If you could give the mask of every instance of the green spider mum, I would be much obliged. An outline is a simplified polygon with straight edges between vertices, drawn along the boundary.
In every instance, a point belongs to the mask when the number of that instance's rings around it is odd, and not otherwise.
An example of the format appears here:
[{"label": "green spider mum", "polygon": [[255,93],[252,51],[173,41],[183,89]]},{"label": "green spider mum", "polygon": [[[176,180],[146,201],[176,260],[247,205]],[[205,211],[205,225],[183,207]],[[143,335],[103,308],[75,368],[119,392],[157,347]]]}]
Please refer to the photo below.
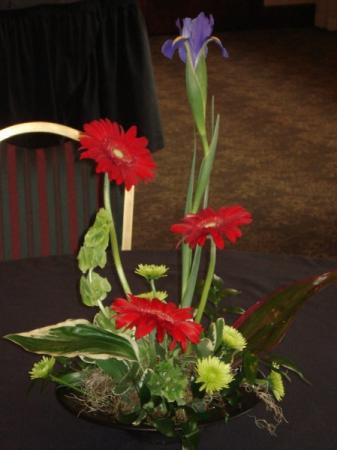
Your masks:
[{"label": "green spider mum", "polygon": [[164,265],[144,264],[139,264],[135,271],[135,273],[145,278],[147,281],[156,280],[160,278],[165,277],[167,276],[167,272],[169,269],[168,267]]},{"label": "green spider mum", "polygon": [[246,347],[247,343],[246,339],[244,337],[236,328],[226,325],[225,324],[223,331],[223,343],[228,347],[232,349],[237,351],[241,351]]},{"label": "green spider mum", "polygon": [[154,297],[159,300],[161,301],[165,301],[168,296],[168,293],[165,291],[156,291],[155,296],[152,290],[141,294],[137,294],[137,297],[148,299],[150,300],[154,298]]},{"label": "green spider mum", "polygon": [[[272,370],[268,376],[268,380],[270,387],[271,390],[274,396],[277,401],[281,401],[283,398],[285,394],[284,384],[283,383],[282,376],[279,372]],[[275,364],[272,366],[278,370],[279,366]]]},{"label": "green spider mum", "polygon": [[197,383],[201,383],[200,390],[205,390],[207,394],[211,394],[225,388],[230,384],[234,377],[231,373],[231,368],[230,364],[226,364],[216,357],[209,356],[209,357],[198,360],[196,368],[198,376],[196,380]]},{"label": "green spider mum", "polygon": [[29,373],[31,379],[47,378],[51,372],[54,366],[56,361],[54,357],[47,357],[43,356],[41,360],[35,363]]}]

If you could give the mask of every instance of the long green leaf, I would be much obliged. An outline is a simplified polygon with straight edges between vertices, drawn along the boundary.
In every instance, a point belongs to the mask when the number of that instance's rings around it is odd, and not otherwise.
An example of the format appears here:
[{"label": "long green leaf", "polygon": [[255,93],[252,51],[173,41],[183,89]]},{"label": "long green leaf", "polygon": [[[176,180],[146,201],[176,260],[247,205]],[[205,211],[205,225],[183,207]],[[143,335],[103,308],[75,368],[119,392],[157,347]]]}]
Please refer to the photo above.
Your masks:
[{"label": "long green leaf", "polygon": [[188,186],[186,199],[185,206],[185,215],[191,212],[192,206],[193,195],[195,178],[196,157],[197,147],[196,141],[196,137],[194,136],[193,154],[190,172]]},{"label": "long green leaf", "polygon": [[205,191],[208,185],[211,171],[212,169],[216,151],[218,141],[219,129],[220,116],[218,114],[216,121],[215,127],[210,146],[209,151],[203,160],[200,167],[196,190],[193,205],[192,212],[195,213],[199,208]]},{"label": "long green leaf", "polygon": [[189,278],[188,281],[181,304],[182,307],[187,307],[191,306],[192,302],[198,275],[200,263],[202,248],[198,244],[195,250],[194,255],[194,256]]},{"label": "long green leaf", "polygon": [[28,351],[39,354],[46,354],[54,356],[64,356],[68,357],[85,356],[97,359],[107,359],[113,357],[117,359],[124,359],[132,361],[138,360],[138,346],[127,336],[111,332],[94,326],[89,322],[83,319],[69,320],[53,325],[26,332],[15,334],[8,334],[5,338],[19,345]]},{"label": "long green leaf", "polygon": [[200,56],[197,68],[194,68],[190,51],[187,45],[186,49],[187,51],[187,59],[185,67],[186,69],[185,75],[186,81],[186,90],[195,123],[199,133],[202,137],[206,135],[206,129],[205,125],[206,121],[206,112],[207,90],[207,76],[205,56]]},{"label": "long green leaf", "polygon": [[311,385],[310,381],[308,381],[305,377],[303,373],[294,362],[285,357],[281,356],[271,353],[268,354],[263,357],[263,361],[264,361],[270,364],[270,366],[274,363],[275,363],[281,367],[283,367],[294,373],[303,381],[310,385]]},{"label": "long green leaf", "polygon": [[[190,271],[192,260],[192,251],[187,244],[182,244],[182,278],[181,297],[183,298],[185,292],[188,279]],[[192,204],[194,187],[195,172],[196,158],[196,138],[194,138],[194,144],[193,155],[190,174],[189,180],[186,200],[185,207],[185,215],[191,212],[192,208]]]},{"label": "long green leaf", "polygon": [[294,319],[296,314],[307,299],[324,287],[336,281],[337,281],[337,270],[330,272],[304,280],[296,282],[285,288],[278,290],[263,300],[259,301],[253,305],[242,315],[234,322],[233,326],[239,329],[248,341],[247,348],[251,351],[257,353],[268,351],[275,346],[280,343]]}]

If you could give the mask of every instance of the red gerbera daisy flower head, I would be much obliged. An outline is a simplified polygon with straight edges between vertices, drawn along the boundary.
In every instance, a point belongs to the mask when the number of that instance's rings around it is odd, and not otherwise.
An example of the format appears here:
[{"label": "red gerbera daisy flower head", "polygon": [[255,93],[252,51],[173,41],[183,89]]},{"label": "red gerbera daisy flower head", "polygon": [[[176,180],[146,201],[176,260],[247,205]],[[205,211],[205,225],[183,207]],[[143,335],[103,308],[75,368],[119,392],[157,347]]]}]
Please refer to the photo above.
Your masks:
[{"label": "red gerbera daisy flower head", "polygon": [[88,158],[95,160],[97,164],[96,169],[96,173],[107,173],[111,181],[113,180],[119,185],[124,183],[127,190],[142,180],[147,181],[153,179],[154,175],[155,164],[147,147],[149,141],[144,137],[137,137],[137,129],[134,125],[126,131],[116,122],[112,122],[108,119],[100,119],[84,125],[84,132],[80,138],[81,148],[86,150],[81,153],[80,159]]},{"label": "red gerbera daisy flower head", "polygon": [[172,225],[170,231],[183,235],[182,241],[186,243],[193,249],[198,245],[203,246],[208,236],[212,238],[218,249],[223,249],[225,245],[224,236],[232,243],[236,243],[237,238],[243,234],[238,226],[248,224],[252,221],[251,214],[242,207],[238,205],[222,207],[216,212],[211,208],[202,209],[198,214],[189,214],[185,216],[181,223]]},{"label": "red gerbera daisy flower head", "polygon": [[166,333],[173,338],[168,349],[173,350],[177,342],[181,345],[182,351],[186,350],[188,341],[197,344],[200,340],[200,335],[203,329],[201,325],[193,321],[192,308],[180,308],[171,302],[165,303],[155,298],[150,300],[138,297],[130,294],[127,300],[122,298],[118,298],[113,301],[111,307],[116,313],[115,320],[117,329],[124,328],[129,329],[136,328],[135,338],[139,339],[156,330],[156,338],[158,342],[162,342]]}]

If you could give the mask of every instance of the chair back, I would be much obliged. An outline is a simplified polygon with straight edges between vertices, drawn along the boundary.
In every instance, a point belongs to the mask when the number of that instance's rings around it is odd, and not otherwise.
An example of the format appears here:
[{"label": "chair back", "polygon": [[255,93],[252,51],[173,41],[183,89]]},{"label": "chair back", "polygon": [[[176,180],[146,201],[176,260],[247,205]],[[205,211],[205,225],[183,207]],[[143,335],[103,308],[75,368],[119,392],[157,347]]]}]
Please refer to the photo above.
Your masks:
[{"label": "chair back", "polygon": [[[83,236],[100,204],[99,194],[102,180],[94,171],[90,160],[79,161],[78,142],[80,137],[80,131],[63,125],[49,122],[28,122],[11,126],[0,130],[0,260],[15,259],[26,257],[76,253],[79,247],[80,238]],[[122,250],[131,250],[132,234],[134,190],[122,192],[116,185],[114,191],[116,210],[120,209],[118,203],[124,202],[123,210],[121,246]],[[5,142],[9,138],[25,133],[50,133],[59,135],[69,139],[62,146],[32,149],[22,148]]]}]

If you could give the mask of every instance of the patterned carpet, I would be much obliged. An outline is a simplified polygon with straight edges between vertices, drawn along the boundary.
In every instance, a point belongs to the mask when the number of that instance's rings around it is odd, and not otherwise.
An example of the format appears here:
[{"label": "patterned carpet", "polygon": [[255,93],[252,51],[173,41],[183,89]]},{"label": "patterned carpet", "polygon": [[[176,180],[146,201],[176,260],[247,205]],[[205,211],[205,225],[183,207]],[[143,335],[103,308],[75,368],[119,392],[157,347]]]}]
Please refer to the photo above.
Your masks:
[{"label": "patterned carpet", "polygon": [[[215,95],[216,110],[221,116],[221,131],[217,157],[211,187],[211,206],[217,206],[240,203],[253,213],[254,222],[244,230],[244,236],[237,244],[238,249],[273,253],[296,254],[319,257],[337,257],[337,34],[309,28],[295,29],[226,32],[221,37],[231,59],[223,60],[216,46],[212,46],[208,59],[210,95]],[[138,188],[136,198],[134,248],[174,248],[177,240],[169,231],[169,226],[182,218],[185,192],[189,170],[193,137],[193,129],[184,89],[184,66],[176,56],[172,62],[161,56],[160,47],[165,38],[153,37],[151,41],[153,61],[166,144],[165,149],[154,154],[158,165],[158,175],[155,182]]]}]

